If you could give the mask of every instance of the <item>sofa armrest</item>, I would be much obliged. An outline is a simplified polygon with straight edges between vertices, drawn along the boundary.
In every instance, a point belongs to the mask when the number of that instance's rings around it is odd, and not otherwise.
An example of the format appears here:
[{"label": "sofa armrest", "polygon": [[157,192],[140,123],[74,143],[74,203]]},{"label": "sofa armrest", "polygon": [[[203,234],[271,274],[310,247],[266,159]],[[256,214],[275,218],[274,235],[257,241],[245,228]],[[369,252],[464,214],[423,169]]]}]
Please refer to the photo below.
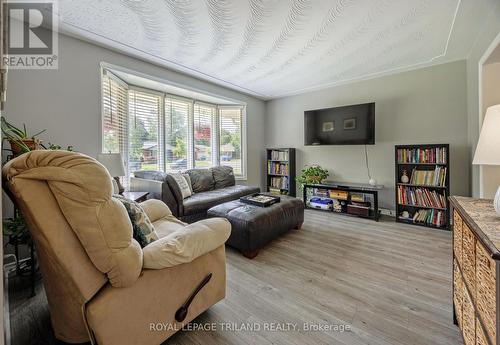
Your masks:
[{"label": "sofa armrest", "polygon": [[138,191],[149,192],[150,197],[155,199],[162,200],[169,208],[173,214],[177,217],[179,217],[179,207],[176,199],[170,189],[170,187],[167,181],[163,181],[141,178],[135,177],[131,177],[130,182],[130,191]]},{"label": "sofa armrest", "polygon": [[168,217],[173,215],[170,209],[163,201],[155,199],[150,199],[140,203],[140,204],[146,214],[152,223],[153,223],[163,218]]},{"label": "sofa armrest", "polygon": [[143,249],[143,267],[151,269],[161,269],[171,267],[190,262],[224,244],[230,236],[231,230],[231,225],[228,220],[221,218],[210,218],[188,225],[184,228],[151,243]]}]

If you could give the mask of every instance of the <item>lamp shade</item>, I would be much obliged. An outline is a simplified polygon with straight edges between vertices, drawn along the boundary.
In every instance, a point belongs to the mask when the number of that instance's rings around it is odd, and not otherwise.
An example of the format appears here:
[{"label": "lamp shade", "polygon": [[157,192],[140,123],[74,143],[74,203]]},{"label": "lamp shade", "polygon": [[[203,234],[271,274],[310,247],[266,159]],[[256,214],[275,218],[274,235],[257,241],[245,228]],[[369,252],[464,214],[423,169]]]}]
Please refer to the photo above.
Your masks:
[{"label": "lamp shade", "polygon": [[105,166],[111,176],[114,177],[125,176],[125,170],[122,157],[120,153],[102,153],[97,155],[97,159],[101,164]]},{"label": "lamp shade", "polygon": [[500,165],[500,104],[488,108],[485,116],[480,135],[473,160],[473,164],[478,165]]}]

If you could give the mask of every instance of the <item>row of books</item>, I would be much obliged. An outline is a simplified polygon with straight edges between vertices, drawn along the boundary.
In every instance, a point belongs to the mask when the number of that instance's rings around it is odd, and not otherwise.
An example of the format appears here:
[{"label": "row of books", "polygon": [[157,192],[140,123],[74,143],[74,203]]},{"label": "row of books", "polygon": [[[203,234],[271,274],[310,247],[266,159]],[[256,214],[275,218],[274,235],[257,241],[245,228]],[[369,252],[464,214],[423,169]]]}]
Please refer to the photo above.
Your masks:
[{"label": "row of books", "polygon": [[414,206],[434,207],[437,208],[446,208],[446,197],[442,194],[435,191],[431,191],[427,189],[401,186],[398,186],[398,203],[400,204]]},{"label": "row of books", "polygon": [[273,160],[287,161],[289,160],[289,156],[288,151],[281,151],[273,150],[272,152],[271,150],[271,155],[270,159]]},{"label": "row of books", "polygon": [[289,188],[289,181],[288,177],[274,177],[270,178],[270,186],[271,188],[288,190]]},{"label": "row of books", "polygon": [[288,175],[289,173],[289,165],[287,164],[282,163],[268,162],[268,173],[271,174]]},{"label": "row of books", "polygon": [[447,167],[438,166],[433,170],[421,170],[413,169],[410,180],[410,184],[420,185],[437,186],[445,186]]},{"label": "row of books", "polygon": [[413,223],[423,224],[428,225],[432,225],[438,227],[442,227],[446,226],[446,212],[444,211],[432,209],[426,210],[419,210],[414,213],[414,215],[408,218],[401,216],[399,218],[406,221]]},{"label": "row of books", "polygon": [[279,188],[269,188],[269,192],[276,195],[287,195],[288,193],[288,191],[287,190],[283,190]]},{"label": "row of books", "polygon": [[430,148],[426,149],[422,148],[406,149],[397,149],[397,158],[399,163],[421,163],[446,164],[447,151],[446,147],[438,147],[436,148]]}]

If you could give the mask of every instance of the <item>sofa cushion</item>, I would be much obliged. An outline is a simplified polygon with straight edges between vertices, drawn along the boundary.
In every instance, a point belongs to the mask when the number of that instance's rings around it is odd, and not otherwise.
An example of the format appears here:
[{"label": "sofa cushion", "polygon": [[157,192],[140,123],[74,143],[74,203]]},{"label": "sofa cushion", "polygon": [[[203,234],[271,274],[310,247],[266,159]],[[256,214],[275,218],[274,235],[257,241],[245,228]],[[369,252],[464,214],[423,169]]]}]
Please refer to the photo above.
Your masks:
[{"label": "sofa cushion", "polygon": [[153,225],[150,220],[148,216],[139,203],[133,200],[128,199],[122,196],[117,194],[112,196],[121,202],[125,207],[129,216],[130,220],[132,224],[133,232],[133,237],[141,246],[143,248],[150,243],[158,239],[158,236]]},{"label": "sofa cushion", "polygon": [[261,190],[257,187],[252,187],[240,185],[233,186],[195,194],[184,201],[184,216],[206,212],[210,208],[225,202],[238,199],[243,196],[259,192]]},{"label": "sofa cushion", "polygon": [[214,187],[216,189],[228,187],[236,185],[235,184],[235,177],[233,172],[233,168],[229,166],[216,166],[216,167],[209,168],[212,172],[215,184]]},{"label": "sofa cushion", "polygon": [[194,193],[206,192],[214,189],[215,182],[213,176],[212,171],[208,169],[191,169],[186,172],[190,175],[192,187]]}]

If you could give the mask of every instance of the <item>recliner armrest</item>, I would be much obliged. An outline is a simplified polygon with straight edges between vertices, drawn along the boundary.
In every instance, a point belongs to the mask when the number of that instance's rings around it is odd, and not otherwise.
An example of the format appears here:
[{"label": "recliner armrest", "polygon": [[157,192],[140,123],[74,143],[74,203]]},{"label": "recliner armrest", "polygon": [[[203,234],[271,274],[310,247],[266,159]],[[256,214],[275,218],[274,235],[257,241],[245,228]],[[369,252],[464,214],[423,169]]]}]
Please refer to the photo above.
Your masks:
[{"label": "recliner armrest", "polygon": [[146,214],[152,223],[153,223],[160,219],[167,217],[172,216],[172,213],[170,209],[163,201],[155,199],[150,199],[140,203],[140,204]]},{"label": "recliner armrest", "polygon": [[143,267],[151,269],[161,269],[171,267],[190,262],[224,244],[230,236],[231,230],[231,225],[228,220],[221,218],[210,218],[188,225],[184,228],[151,243],[143,249]]}]

